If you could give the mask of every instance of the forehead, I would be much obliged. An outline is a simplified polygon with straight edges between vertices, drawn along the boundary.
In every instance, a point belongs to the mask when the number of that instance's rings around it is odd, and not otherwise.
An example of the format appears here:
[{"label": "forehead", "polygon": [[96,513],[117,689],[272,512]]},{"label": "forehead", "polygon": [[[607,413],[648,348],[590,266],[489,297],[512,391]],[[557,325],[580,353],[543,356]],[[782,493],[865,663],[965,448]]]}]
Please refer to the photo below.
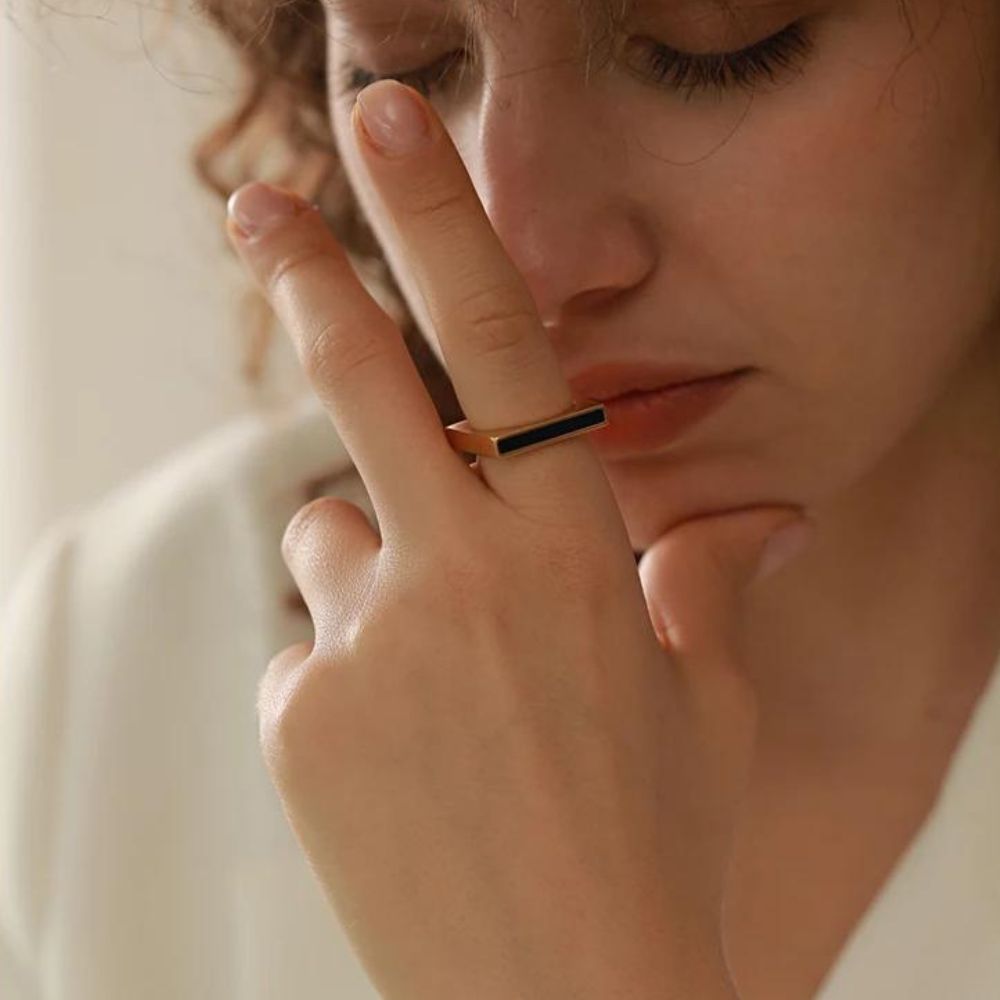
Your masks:
[{"label": "forehead", "polygon": [[488,19],[499,13],[515,19],[522,10],[562,8],[587,25],[614,24],[645,8],[692,6],[730,13],[741,5],[766,5],[783,0],[325,0],[325,5],[334,12],[350,17],[363,17],[367,16],[445,20],[456,18],[474,23]]},{"label": "forehead", "polygon": [[[528,8],[542,4],[551,7],[561,5],[576,13],[603,14],[609,16],[622,16],[635,7],[678,4],[679,0],[422,0],[426,6],[461,15],[472,15],[498,11],[516,17],[519,8]],[[732,9],[733,0],[699,0],[699,5],[726,10]],[[403,5],[408,6],[420,0],[402,0]]]},{"label": "forehead", "polygon": [[702,17],[712,13],[735,17],[742,8],[785,5],[790,0],[322,0],[323,4],[333,16],[360,31],[384,32],[435,30],[446,23],[464,24],[469,38],[476,30],[486,34],[488,26],[497,16],[515,19],[522,13],[563,11],[575,23],[579,40],[591,47],[600,40],[614,37],[631,16],[696,10]]},{"label": "forehead", "polygon": [[[343,19],[346,23],[377,30],[406,25],[412,28],[429,27],[450,22],[463,23],[472,28],[484,28],[499,15],[516,19],[520,13],[538,9],[553,10],[561,7],[571,14],[585,34],[592,34],[603,28],[611,27],[630,9],[649,0],[323,0],[324,6],[336,17]],[[676,0],[652,0],[659,3],[672,2]]]}]

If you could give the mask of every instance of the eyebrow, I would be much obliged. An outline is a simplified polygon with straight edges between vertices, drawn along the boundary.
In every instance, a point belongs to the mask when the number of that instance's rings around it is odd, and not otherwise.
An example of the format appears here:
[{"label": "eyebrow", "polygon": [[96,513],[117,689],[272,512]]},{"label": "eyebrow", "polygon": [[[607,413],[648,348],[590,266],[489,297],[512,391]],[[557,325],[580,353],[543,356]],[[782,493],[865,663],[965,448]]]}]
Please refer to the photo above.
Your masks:
[{"label": "eyebrow", "polygon": [[[444,8],[454,13],[466,13],[477,14],[496,8],[504,8],[505,13],[516,16],[519,5],[534,0],[424,0],[428,5]],[[613,16],[623,16],[636,4],[636,0],[561,0],[577,8],[577,13],[593,13],[597,11],[608,12],[614,10]],[[725,11],[732,10],[733,0],[706,0],[709,4]],[[661,4],[668,4],[677,0],[653,0]],[[541,2],[560,2],[560,0],[543,0]]]},{"label": "eyebrow", "polygon": [[[677,0],[324,0],[325,5],[334,11],[346,13],[367,11],[382,4],[389,11],[406,16],[413,12],[413,8],[447,18],[454,16],[463,16],[476,20],[497,9],[512,17],[517,15],[519,6],[526,3],[563,3],[575,9],[575,13],[586,21],[612,23],[625,18],[635,7],[648,3],[669,5]],[[740,0],[702,0],[722,12],[732,14],[740,5]],[[752,0],[750,5],[769,5],[769,0]],[[779,3],[783,0],[770,0]]]},{"label": "eyebrow", "polygon": [[[622,19],[638,0],[322,0],[324,6],[335,14],[341,14],[350,19],[356,18],[362,23],[390,26],[405,22],[430,23],[447,22],[454,18],[466,20],[472,26],[484,26],[488,16],[498,11],[512,17],[517,17],[519,7],[533,3],[562,4],[569,7],[585,32],[600,27],[608,28]],[[713,0],[715,4],[726,5],[731,0]],[[662,3],[672,0],[655,0]]]},{"label": "eyebrow", "polygon": [[[457,23],[465,20],[468,35],[485,28],[488,17],[497,11],[516,18],[519,7],[535,4],[564,4],[575,14],[580,38],[592,43],[598,39],[613,37],[630,16],[647,7],[674,7],[683,0],[320,0],[334,14],[343,14],[349,21],[356,18],[360,24],[376,30],[399,30],[405,25],[413,29],[428,28],[432,30],[455,19]],[[731,18],[743,7],[780,5],[790,0],[698,0],[703,5],[707,4]]]}]

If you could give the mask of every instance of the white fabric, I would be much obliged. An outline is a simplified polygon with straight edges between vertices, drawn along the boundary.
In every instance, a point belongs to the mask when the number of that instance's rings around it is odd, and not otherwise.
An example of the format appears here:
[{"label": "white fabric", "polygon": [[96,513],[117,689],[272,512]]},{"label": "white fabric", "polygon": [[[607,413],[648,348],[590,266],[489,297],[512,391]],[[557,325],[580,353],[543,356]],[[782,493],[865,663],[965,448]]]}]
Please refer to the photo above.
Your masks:
[{"label": "white fabric", "polygon": [[[279,418],[243,417],[157,466],[85,513],[56,522],[36,547],[0,620],[0,998],[21,1000],[378,1000],[292,835],[259,754],[254,703],[257,682],[272,654],[313,634],[308,618],[283,609],[282,596],[294,586],[278,547],[285,525],[304,502],[299,483],[338,466],[350,472],[350,459],[314,396]],[[997,1000],[1000,996],[1000,671],[996,671],[966,731],[937,804],[851,937],[816,1000]],[[332,488],[374,515],[356,476],[345,489]]]}]

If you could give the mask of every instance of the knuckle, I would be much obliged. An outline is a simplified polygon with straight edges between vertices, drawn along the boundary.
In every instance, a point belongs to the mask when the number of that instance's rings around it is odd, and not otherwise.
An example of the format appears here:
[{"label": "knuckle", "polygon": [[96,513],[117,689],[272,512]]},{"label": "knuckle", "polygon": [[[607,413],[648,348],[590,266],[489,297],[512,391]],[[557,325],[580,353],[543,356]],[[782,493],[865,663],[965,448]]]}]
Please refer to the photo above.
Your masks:
[{"label": "knuckle", "polygon": [[303,641],[286,647],[278,652],[271,658],[257,683],[256,696],[257,714],[262,723],[280,713],[291,684],[302,669],[306,668],[315,648],[311,642]]},{"label": "knuckle", "polygon": [[510,287],[493,285],[478,290],[457,302],[456,311],[459,318],[474,334],[477,349],[485,356],[505,355],[523,352],[528,342],[528,334],[538,324],[537,316],[527,308],[503,302],[510,297]]},{"label": "knuckle", "polygon": [[329,521],[340,501],[336,498],[320,497],[310,501],[299,509],[288,523],[282,537],[281,550],[287,563],[291,561],[294,553],[306,545],[321,534],[325,534],[329,529]]},{"label": "knuckle", "polygon": [[318,260],[322,262],[339,261],[339,255],[335,248],[326,241],[305,244],[305,245],[281,254],[268,269],[264,277],[264,287],[269,296],[275,296],[282,285],[305,267]]},{"label": "knuckle", "polygon": [[335,319],[323,324],[317,332],[309,338],[302,359],[302,365],[307,376],[314,385],[335,394],[345,382],[356,379],[359,373],[372,365],[377,366],[383,362],[386,348],[379,343],[378,337],[370,333],[358,336],[340,336],[340,325]]},{"label": "knuckle", "polygon": [[331,736],[339,728],[337,710],[341,685],[336,684],[336,665],[325,655],[322,661],[312,657],[307,658],[292,676],[279,683],[278,694],[269,702],[260,702],[262,710],[258,716],[259,742],[270,770],[284,778],[302,776],[310,761],[329,746]]},{"label": "knuckle", "polygon": [[498,310],[491,313],[485,311],[469,320],[478,348],[484,357],[519,357],[525,353],[528,346],[525,334],[533,317],[525,311]]},{"label": "knuckle", "polygon": [[462,209],[464,198],[461,192],[452,190],[442,191],[435,189],[433,185],[423,188],[417,188],[406,201],[406,210],[409,215],[417,219],[432,217],[437,218],[446,217]]},{"label": "knuckle", "polygon": [[260,742],[272,758],[276,758],[283,726],[296,693],[308,672],[314,668],[314,651],[312,644],[303,642],[284,648],[271,659],[257,683],[255,702]]}]

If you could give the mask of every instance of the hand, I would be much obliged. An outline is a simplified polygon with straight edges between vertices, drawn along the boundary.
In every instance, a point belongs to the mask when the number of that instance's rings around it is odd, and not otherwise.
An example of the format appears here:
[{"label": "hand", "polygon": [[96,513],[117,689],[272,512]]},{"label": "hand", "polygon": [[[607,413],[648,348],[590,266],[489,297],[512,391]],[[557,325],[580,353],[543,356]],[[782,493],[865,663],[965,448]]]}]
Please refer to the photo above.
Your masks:
[{"label": "hand", "polygon": [[[734,997],[723,954],[719,913],[736,809],[752,754],[756,704],[733,651],[739,592],[749,584],[765,535],[797,518],[795,509],[768,507],[688,521],[649,549],[638,572],[620,511],[586,434],[508,459],[481,458],[473,470],[450,446],[396,327],[366,291],[317,211],[293,199],[284,218],[248,237],[230,222],[229,235],[296,345],[298,355],[366,484],[378,521],[378,533],[358,507],[333,497],[303,506],[287,528],[281,549],[312,616],[316,642],[288,647],[271,660],[260,686],[259,713],[262,750],[291,825],[372,982],[387,1000]],[[408,87],[384,81],[365,90],[364,100],[407,94],[425,114],[430,137],[409,155],[385,156],[369,140],[355,108],[352,125],[361,156],[432,316],[462,410],[476,428],[503,426],[549,417],[573,400],[525,285],[494,234],[457,152],[430,106]],[[237,215],[263,187],[249,184],[234,200]]]}]

